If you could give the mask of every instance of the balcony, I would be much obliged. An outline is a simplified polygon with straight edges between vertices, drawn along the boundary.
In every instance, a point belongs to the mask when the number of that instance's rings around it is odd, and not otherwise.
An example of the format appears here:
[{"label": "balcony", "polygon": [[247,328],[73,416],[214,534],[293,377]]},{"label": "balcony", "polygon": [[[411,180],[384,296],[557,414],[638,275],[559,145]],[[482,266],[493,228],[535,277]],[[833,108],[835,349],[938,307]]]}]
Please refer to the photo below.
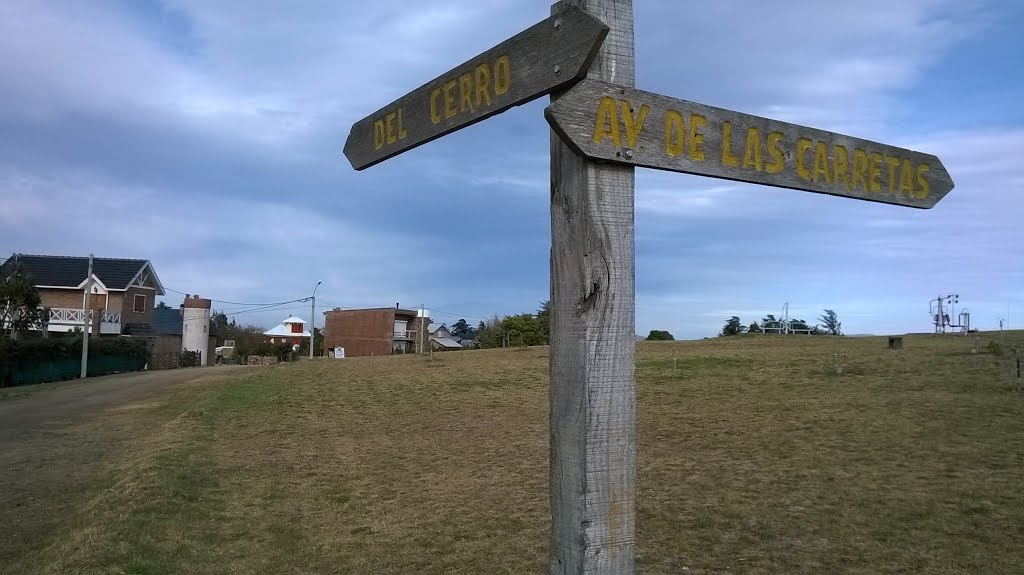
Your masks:
[{"label": "balcony", "polygon": [[[71,308],[51,308],[48,323],[48,332],[68,332],[73,331],[77,328],[84,331],[85,326],[86,310]],[[100,334],[121,334],[121,318],[119,313],[103,310],[97,310],[102,316],[100,322]]]},{"label": "balcony", "polygon": [[405,330],[403,331],[395,331],[393,335],[393,339],[397,341],[415,341],[417,333],[417,331],[413,330]]}]

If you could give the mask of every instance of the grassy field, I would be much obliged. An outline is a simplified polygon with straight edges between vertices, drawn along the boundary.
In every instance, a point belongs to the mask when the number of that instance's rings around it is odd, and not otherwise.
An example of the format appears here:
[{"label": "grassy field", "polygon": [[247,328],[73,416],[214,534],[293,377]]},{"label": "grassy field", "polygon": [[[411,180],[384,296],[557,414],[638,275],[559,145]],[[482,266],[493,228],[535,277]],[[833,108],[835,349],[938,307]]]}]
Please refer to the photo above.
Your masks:
[{"label": "grassy field", "polygon": [[[87,431],[118,445],[74,491],[61,495],[60,513],[44,520],[0,561],[1,573],[457,573],[544,573],[546,568],[548,517],[547,348],[435,354],[436,361],[414,356],[317,361],[255,370],[222,383],[190,387],[154,401],[107,413]],[[1024,394],[1012,390],[1004,365],[988,349],[989,333],[975,354],[967,337],[910,336],[901,351],[888,350],[884,339],[750,336],[681,343],[641,343],[638,352],[638,564],[641,573],[748,574],[841,573],[1024,574]],[[842,376],[832,367],[835,350],[845,355]],[[1024,349],[1024,332],[1013,332],[1008,339]]]}]

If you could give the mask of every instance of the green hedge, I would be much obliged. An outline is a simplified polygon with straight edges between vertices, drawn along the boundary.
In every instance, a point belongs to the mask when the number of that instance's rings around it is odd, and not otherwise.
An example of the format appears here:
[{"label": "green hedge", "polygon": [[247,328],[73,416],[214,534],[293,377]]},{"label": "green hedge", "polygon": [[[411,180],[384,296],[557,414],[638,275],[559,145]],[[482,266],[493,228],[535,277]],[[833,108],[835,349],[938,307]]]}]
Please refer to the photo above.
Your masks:
[{"label": "green hedge", "polygon": [[[44,339],[12,340],[0,340],[0,387],[31,384],[71,379],[80,375],[80,363],[82,344],[82,337],[59,337]],[[142,370],[149,358],[147,341],[142,339],[118,337],[90,339],[88,376],[105,375],[111,373]]]}]

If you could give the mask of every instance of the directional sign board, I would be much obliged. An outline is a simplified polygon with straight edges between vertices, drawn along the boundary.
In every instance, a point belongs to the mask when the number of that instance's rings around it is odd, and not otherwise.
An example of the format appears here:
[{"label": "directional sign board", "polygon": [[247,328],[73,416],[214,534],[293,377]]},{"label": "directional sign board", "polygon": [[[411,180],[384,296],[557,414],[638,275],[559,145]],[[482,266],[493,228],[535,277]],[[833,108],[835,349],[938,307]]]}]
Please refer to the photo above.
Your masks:
[{"label": "directional sign board", "polygon": [[936,156],[825,131],[759,117],[589,79],[579,83],[545,109],[545,116],[554,131],[578,154],[592,159],[854,198],[918,208],[931,208],[954,187],[951,177]]},{"label": "directional sign board", "polygon": [[608,27],[592,16],[574,8],[544,20],[424,85],[354,124],[344,147],[344,153],[354,168],[360,170],[447,134],[577,82],[585,76],[608,31]]}]

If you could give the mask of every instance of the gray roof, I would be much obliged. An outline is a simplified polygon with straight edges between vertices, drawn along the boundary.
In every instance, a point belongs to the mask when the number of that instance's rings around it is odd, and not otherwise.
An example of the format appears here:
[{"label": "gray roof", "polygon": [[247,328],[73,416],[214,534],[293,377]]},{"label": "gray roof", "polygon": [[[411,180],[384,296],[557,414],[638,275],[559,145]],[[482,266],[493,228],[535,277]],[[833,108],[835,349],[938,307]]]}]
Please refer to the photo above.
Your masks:
[{"label": "gray roof", "polygon": [[459,342],[453,339],[444,337],[430,337],[431,341],[436,343],[443,347],[448,348],[461,348],[462,346]]},{"label": "gray roof", "polygon": [[175,308],[157,306],[153,308],[152,330],[157,335],[182,335],[183,331],[183,319],[180,310]]},{"label": "gray roof", "polygon": [[[13,254],[0,268],[0,276],[6,275],[7,271],[17,263],[30,275],[35,285],[74,288],[80,286],[88,277],[88,257]],[[148,266],[159,296],[165,293],[148,260],[136,259],[93,258],[93,274],[110,290],[125,290],[138,275]]]}]

